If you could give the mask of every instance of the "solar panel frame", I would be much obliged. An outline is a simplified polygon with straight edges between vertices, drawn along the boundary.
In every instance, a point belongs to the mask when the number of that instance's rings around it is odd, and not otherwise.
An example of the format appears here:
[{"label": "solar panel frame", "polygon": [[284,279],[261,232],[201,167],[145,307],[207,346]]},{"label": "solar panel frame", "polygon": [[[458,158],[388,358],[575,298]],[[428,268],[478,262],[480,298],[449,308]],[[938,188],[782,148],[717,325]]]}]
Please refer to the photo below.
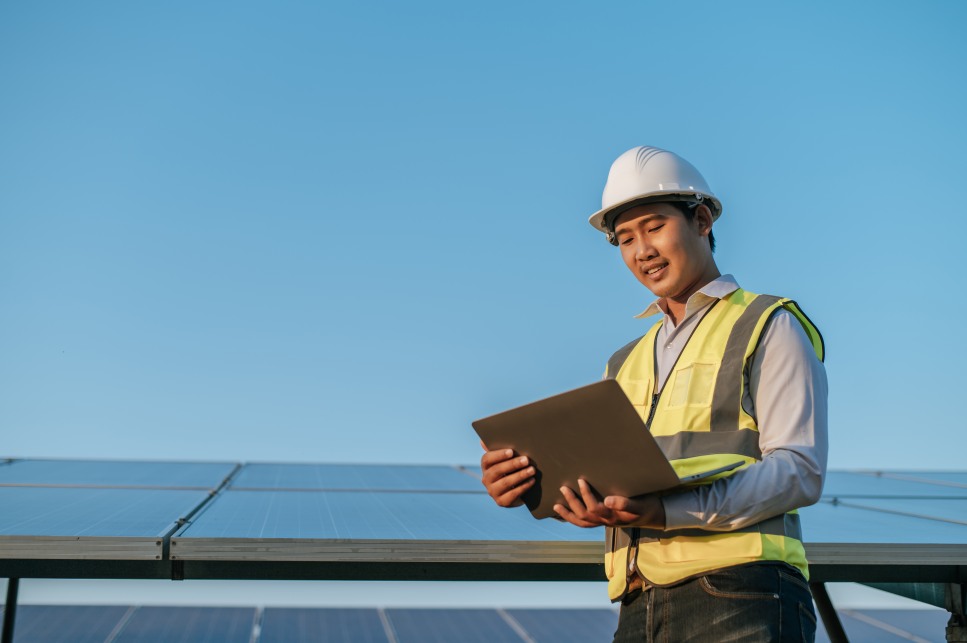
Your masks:
[{"label": "solar panel frame", "polygon": [[111,634],[133,608],[128,606],[42,605],[23,605],[18,607],[16,617],[16,640],[34,643],[102,643],[109,640]]},{"label": "solar panel frame", "polygon": [[440,610],[429,608],[427,609],[387,609],[385,612],[398,643],[451,643],[456,640],[465,643],[522,643],[526,640],[497,612],[491,609],[456,609]]},{"label": "solar panel frame", "polygon": [[561,641],[606,641],[613,636],[618,624],[618,610],[605,608],[597,609],[548,609],[509,609],[505,612],[517,622],[535,643],[557,643]]},{"label": "solar panel frame", "polygon": [[827,472],[822,496],[827,499],[836,497],[841,498],[869,497],[926,498],[942,497],[959,498],[967,498],[967,486],[962,487],[924,478],[898,477],[881,472],[835,471]]},{"label": "solar panel frame", "polygon": [[257,609],[250,607],[192,607],[144,606],[136,609],[113,639],[111,643],[143,643],[148,640],[168,643],[251,643],[256,623]]},{"label": "solar panel frame", "polygon": [[0,486],[46,486],[130,488],[189,489],[213,490],[219,487],[239,465],[233,462],[203,462],[98,460],[22,459],[14,459],[6,466],[0,468]]},{"label": "solar panel frame", "polygon": [[[568,563],[601,560],[603,529],[579,530],[552,520],[535,521],[524,508],[509,510],[498,508],[488,496],[439,493],[324,492],[227,490],[214,499],[202,512],[171,537],[171,560],[307,561],[488,562]],[[495,525],[509,525],[513,538],[495,538]],[[298,516],[298,524],[287,527],[271,516]]]},{"label": "solar panel frame", "polygon": [[486,493],[479,479],[454,466],[448,465],[375,465],[371,464],[307,463],[282,464],[278,463],[249,463],[244,465],[230,483],[229,488],[239,490],[287,490],[358,491],[427,492],[438,491],[445,492]]},{"label": "solar panel frame", "polygon": [[[461,480],[451,491],[422,489],[426,480],[401,491],[289,490],[260,491],[221,487],[210,499],[202,492],[183,510],[171,512],[170,530],[158,529],[142,540],[103,534],[87,541],[74,535],[0,535],[0,569],[21,577],[62,575],[82,577],[289,578],[495,579],[588,580],[601,575],[602,530],[583,530],[548,520],[535,522],[524,509],[507,510],[497,507],[485,494],[455,487],[476,484],[472,466],[392,465],[391,470],[415,473],[411,482],[428,470]],[[818,506],[802,509],[806,549],[815,579],[891,582],[911,581],[948,582],[964,578],[967,555],[967,527],[926,517],[898,516],[892,508],[863,500],[897,498],[900,503],[920,497],[959,499],[964,490],[945,481],[892,479],[893,472],[831,472],[830,493]],[[376,473],[383,465],[291,465],[306,470],[346,471],[345,466]],[[236,529],[232,512],[270,527]],[[264,494],[282,503],[277,511],[250,501]],[[328,512],[329,529],[308,524]],[[393,477],[370,477],[377,488]],[[0,486],[0,494],[27,487]],[[62,567],[52,567],[43,560],[60,560]],[[255,463],[259,466],[284,468],[290,465]],[[188,515],[191,519],[178,529],[177,522]],[[896,472],[899,477],[923,472]]]},{"label": "solar panel frame", "polygon": [[0,506],[4,506],[4,521],[0,526],[0,559],[147,560],[162,560],[166,537],[180,524],[181,519],[191,514],[210,497],[209,492],[189,489],[178,490],[36,487],[0,487]]},{"label": "solar panel frame", "polygon": [[263,612],[258,643],[390,643],[379,610],[367,608],[278,608],[268,607]]}]

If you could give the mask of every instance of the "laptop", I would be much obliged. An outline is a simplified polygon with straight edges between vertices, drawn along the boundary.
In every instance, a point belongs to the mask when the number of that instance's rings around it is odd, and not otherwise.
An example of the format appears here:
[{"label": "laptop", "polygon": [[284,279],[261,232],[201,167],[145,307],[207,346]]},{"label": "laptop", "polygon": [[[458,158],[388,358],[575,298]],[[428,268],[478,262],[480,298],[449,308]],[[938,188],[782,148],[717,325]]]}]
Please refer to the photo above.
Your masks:
[{"label": "laptop", "polygon": [[602,497],[617,495],[628,497],[669,490],[731,470],[742,465],[740,461],[709,471],[681,478],[676,473],[619,384],[608,379],[474,421],[472,426],[489,450],[509,448],[529,458],[536,471],[536,484],[523,495],[522,499],[535,518],[557,517],[553,504],[565,504],[559,487],[568,486],[579,494],[578,479],[583,477]]}]

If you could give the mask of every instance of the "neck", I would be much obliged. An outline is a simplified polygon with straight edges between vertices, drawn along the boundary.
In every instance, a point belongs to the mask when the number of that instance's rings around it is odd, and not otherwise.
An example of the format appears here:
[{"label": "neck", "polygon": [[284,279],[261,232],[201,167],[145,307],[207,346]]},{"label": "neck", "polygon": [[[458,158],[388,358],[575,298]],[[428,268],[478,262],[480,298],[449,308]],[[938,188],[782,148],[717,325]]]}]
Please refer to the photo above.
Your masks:
[{"label": "neck", "polygon": [[678,295],[667,297],[664,300],[667,315],[676,327],[685,316],[688,299],[703,287],[721,275],[721,274],[713,262],[707,271],[687,289]]}]

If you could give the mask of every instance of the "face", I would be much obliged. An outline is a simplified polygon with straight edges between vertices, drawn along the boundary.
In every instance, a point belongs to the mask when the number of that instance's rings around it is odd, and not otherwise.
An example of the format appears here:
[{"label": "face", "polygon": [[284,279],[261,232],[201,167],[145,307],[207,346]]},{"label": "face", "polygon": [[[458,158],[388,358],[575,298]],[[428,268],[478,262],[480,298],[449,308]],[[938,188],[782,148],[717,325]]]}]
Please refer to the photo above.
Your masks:
[{"label": "face", "polygon": [[623,260],[638,280],[656,296],[684,304],[688,297],[718,275],[707,237],[712,225],[711,213],[706,206],[699,206],[691,223],[673,204],[655,203],[637,206],[621,214],[615,222],[615,235]]}]

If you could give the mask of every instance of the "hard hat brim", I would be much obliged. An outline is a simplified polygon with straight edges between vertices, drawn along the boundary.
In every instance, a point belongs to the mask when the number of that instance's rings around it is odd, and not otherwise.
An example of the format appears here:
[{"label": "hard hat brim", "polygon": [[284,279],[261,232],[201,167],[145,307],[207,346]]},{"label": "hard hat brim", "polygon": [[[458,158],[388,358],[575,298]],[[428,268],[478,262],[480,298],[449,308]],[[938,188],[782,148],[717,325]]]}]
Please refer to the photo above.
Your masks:
[{"label": "hard hat brim", "polygon": [[713,221],[717,220],[721,214],[722,208],[721,202],[715,197],[711,195],[694,191],[684,192],[679,190],[653,192],[645,196],[636,196],[597,211],[589,217],[589,222],[593,227],[606,234],[612,232],[607,225],[608,220],[612,220],[625,211],[637,206],[650,203],[685,201],[695,202],[700,200],[710,206]]}]

